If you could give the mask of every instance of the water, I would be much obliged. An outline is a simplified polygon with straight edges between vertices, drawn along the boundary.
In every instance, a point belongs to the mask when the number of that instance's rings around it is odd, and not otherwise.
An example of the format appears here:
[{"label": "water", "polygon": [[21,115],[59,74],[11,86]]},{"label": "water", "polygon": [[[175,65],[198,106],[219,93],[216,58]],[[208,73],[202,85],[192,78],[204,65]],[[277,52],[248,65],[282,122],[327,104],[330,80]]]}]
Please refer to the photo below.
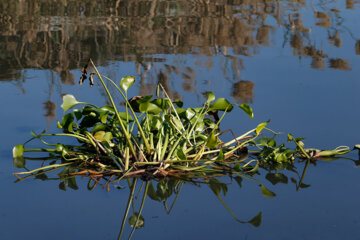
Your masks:
[{"label": "water", "polygon": [[[358,25],[360,1],[344,1],[212,1],[208,3],[197,1],[122,1],[118,3],[107,3],[91,1],[81,3],[69,1],[55,2],[15,3],[0,2],[0,93],[2,134],[0,149],[0,187],[3,193],[0,199],[0,239],[84,239],[117,239],[129,194],[127,182],[120,183],[126,189],[116,189],[113,185],[108,193],[99,186],[92,191],[87,190],[87,179],[77,179],[78,191],[68,188],[66,192],[59,189],[59,180],[42,181],[38,179],[30,179],[14,184],[15,178],[12,173],[18,171],[12,164],[11,150],[14,145],[24,143],[30,136],[29,131],[56,130],[56,122],[62,115],[61,94],[72,93],[80,100],[102,104],[107,101],[98,83],[92,88],[78,85],[80,69],[90,56],[104,73],[115,80],[129,74],[136,76],[136,86],[129,91],[129,96],[152,94],[159,79],[164,84],[171,96],[181,98],[187,106],[195,106],[204,100],[202,93],[209,90],[234,102],[250,104],[255,112],[255,120],[248,119],[242,112],[232,113],[223,125],[240,134],[261,122],[271,119],[271,129],[305,137],[307,146],[330,149],[340,145],[352,146],[359,143],[359,79],[360,34]],[[235,220],[208,186],[184,185],[170,214],[166,213],[162,204],[147,198],[143,212],[145,227],[135,231],[134,239],[156,238],[193,239],[205,238],[210,239],[359,239],[360,218],[356,210],[360,198],[359,175],[356,165],[347,159],[333,162],[317,162],[317,166],[309,165],[303,183],[311,185],[298,191],[289,178],[300,179],[294,172],[284,172],[288,177],[288,184],[273,185],[265,179],[265,171],[258,177],[270,189],[276,193],[276,198],[263,197],[257,182],[243,180],[241,189],[234,180],[223,200],[240,220],[247,221],[262,211],[262,221],[259,227],[239,223]],[[301,175],[305,164],[300,162],[296,167]],[[129,236],[131,229],[127,224],[123,236]],[[142,198],[140,193],[136,203],[137,212]],[[357,152],[349,156],[357,160]],[[227,178],[223,182],[232,183],[231,179]]]}]

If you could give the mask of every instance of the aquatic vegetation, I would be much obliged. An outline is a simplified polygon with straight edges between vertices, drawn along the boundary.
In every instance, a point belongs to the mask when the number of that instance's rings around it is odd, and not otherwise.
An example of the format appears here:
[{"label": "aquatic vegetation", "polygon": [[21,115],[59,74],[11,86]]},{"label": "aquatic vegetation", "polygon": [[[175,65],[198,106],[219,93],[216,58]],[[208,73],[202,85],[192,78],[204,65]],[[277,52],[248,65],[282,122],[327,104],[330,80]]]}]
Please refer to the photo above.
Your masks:
[{"label": "aquatic vegetation", "polygon": [[[221,139],[222,135],[231,130],[220,131],[220,123],[227,114],[237,108],[253,119],[253,111],[249,105],[231,103],[225,98],[216,98],[212,92],[205,92],[206,102],[198,108],[183,108],[183,103],[178,100],[172,100],[163,87],[159,83],[155,96],[138,96],[128,99],[127,92],[134,82],[134,77],[129,76],[122,78],[118,84],[100,73],[90,59],[88,64],[82,69],[81,85],[88,77],[91,87],[98,78],[106,92],[111,104],[99,107],[89,103],[79,101],[72,95],[64,95],[62,107],[66,113],[58,124],[58,128],[62,129],[62,133],[49,134],[44,132],[40,133],[31,132],[32,138],[24,144],[15,146],[13,150],[14,165],[20,168],[25,167],[24,152],[40,152],[48,154],[40,168],[24,172],[14,173],[21,180],[33,176],[38,176],[47,171],[52,171],[67,166],[61,175],[76,176],[88,176],[92,178],[115,177],[115,181],[131,177],[141,177],[145,179],[170,177],[186,179],[193,178],[208,178],[213,176],[254,174],[259,167],[270,169],[292,168],[295,159],[312,159],[345,154],[353,150],[347,147],[340,147],[330,151],[323,151],[312,149],[304,149],[303,138],[295,138],[289,133],[287,141],[295,143],[296,149],[290,149],[283,144],[277,145],[275,138],[277,133],[267,128],[269,121],[261,123],[249,131],[226,142]],[[121,95],[125,102],[122,112],[111,95],[105,80],[113,86]],[[51,137],[68,137],[76,140],[77,144],[53,143],[48,142]],[[47,148],[31,149],[25,148],[26,144],[33,140],[40,140]],[[262,183],[260,184],[262,192],[268,196],[272,196]],[[265,130],[274,135],[273,137],[261,136]],[[29,175],[23,178],[19,175]]]}]

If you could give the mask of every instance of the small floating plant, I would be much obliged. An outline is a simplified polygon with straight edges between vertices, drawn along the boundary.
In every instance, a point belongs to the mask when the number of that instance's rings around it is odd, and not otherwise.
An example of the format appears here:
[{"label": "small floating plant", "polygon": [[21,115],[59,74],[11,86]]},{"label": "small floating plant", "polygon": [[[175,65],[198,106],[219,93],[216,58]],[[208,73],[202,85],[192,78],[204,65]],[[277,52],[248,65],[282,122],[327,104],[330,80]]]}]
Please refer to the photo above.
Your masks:
[{"label": "small floating plant", "polygon": [[[66,113],[57,125],[63,132],[50,134],[45,132],[39,133],[31,132],[32,138],[23,144],[13,147],[14,166],[21,168],[25,168],[25,159],[24,154],[29,152],[46,153],[47,157],[39,158],[45,162],[38,168],[14,174],[20,181],[33,176],[39,176],[47,172],[66,167],[61,174],[69,176],[86,176],[96,179],[106,178],[108,184],[126,178],[139,177],[143,179],[160,179],[169,177],[183,179],[207,179],[213,177],[239,175],[251,175],[257,172],[258,168],[275,169],[292,168],[295,159],[312,160],[322,157],[346,154],[353,150],[346,146],[342,146],[330,151],[322,151],[314,149],[304,149],[303,138],[296,138],[288,133],[288,141],[294,142],[296,147],[292,150],[283,144],[278,145],[275,140],[277,133],[267,128],[268,121],[259,124],[254,128],[239,136],[235,136],[229,141],[222,141],[223,134],[230,131],[220,131],[220,124],[226,115],[237,108],[253,118],[253,109],[249,105],[230,103],[226,98],[216,98],[212,92],[205,92],[206,100],[202,106],[195,108],[183,108],[183,102],[171,99],[160,84],[157,87],[155,96],[138,96],[128,99],[127,91],[133,84],[135,80],[132,76],[123,77],[118,84],[100,73],[90,58],[87,65],[82,69],[81,84],[88,78],[92,87],[97,77],[106,92],[111,104],[99,107],[89,103],[79,101],[72,95],[64,95],[62,107]],[[120,112],[120,104],[115,103],[105,81],[112,85],[120,94],[126,103]],[[75,139],[75,144],[57,143],[50,143],[50,138],[66,137]],[[37,149],[26,148],[26,144],[34,140],[38,140],[45,146]],[[272,195],[261,183],[262,192]],[[263,135],[264,130],[274,135],[269,137]]]}]

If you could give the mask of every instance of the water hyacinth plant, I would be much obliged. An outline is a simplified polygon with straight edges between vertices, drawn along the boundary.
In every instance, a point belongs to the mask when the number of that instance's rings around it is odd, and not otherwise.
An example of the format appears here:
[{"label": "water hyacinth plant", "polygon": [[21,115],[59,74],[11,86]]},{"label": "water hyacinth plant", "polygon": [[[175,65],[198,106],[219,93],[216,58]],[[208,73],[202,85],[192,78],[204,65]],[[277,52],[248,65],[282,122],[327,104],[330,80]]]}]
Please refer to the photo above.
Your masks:
[{"label": "water hyacinth plant", "polygon": [[[62,129],[62,133],[50,134],[44,132],[39,134],[31,132],[32,138],[24,144],[15,146],[13,150],[14,165],[21,168],[25,166],[23,152],[44,152],[50,155],[43,160],[58,160],[43,164],[40,168],[15,174],[21,181],[20,175],[35,176],[44,172],[58,169],[65,166],[71,166],[71,170],[67,171],[67,175],[84,175],[94,177],[116,176],[116,181],[128,177],[159,178],[167,177],[184,178],[204,177],[234,174],[250,174],[256,172],[259,166],[279,167],[293,164],[295,158],[311,159],[317,157],[348,153],[352,150],[347,147],[341,147],[331,151],[305,150],[301,138],[295,138],[289,134],[288,139],[296,144],[296,148],[292,150],[283,145],[277,145],[273,137],[266,137],[260,136],[264,130],[272,131],[266,128],[268,122],[262,123],[238,137],[226,142],[222,141],[221,136],[227,131],[220,131],[220,124],[224,117],[235,108],[240,109],[253,119],[253,111],[249,105],[231,103],[225,98],[216,98],[212,92],[205,92],[206,100],[203,105],[197,108],[183,108],[182,101],[170,99],[163,87],[158,85],[155,96],[142,96],[134,97],[128,100],[127,91],[134,84],[135,78],[130,76],[122,78],[118,84],[100,73],[90,58],[89,63],[91,69],[89,77],[87,64],[83,69],[80,84],[89,78],[91,87],[96,77],[100,82],[106,92],[111,104],[99,107],[89,103],[77,101],[73,95],[65,95],[61,106],[66,113],[58,124],[58,128]],[[115,103],[105,82],[107,80],[121,95],[125,103],[124,111],[119,111],[119,105]],[[76,138],[78,144],[48,143],[47,139],[56,136]],[[37,138],[47,147],[38,149],[29,149],[25,148],[26,143]],[[262,185],[262,192],[267,192],[266,188]]]}]

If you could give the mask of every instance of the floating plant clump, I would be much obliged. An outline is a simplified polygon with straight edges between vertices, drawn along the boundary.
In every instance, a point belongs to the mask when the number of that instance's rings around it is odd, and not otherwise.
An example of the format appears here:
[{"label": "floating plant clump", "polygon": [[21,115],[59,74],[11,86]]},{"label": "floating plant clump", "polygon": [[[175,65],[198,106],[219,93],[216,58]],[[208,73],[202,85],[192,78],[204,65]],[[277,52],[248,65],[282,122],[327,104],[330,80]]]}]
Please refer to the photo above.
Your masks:
[{"label": "floating plant clump", "polygon": [[[290,149],[283,144],[277,145],[274,137],[278,134],[267,128],[268,121],[261,123],[254,128],[227,142],[220,140],[223,134],[230,131],[221,131],[219,126],[224,117],[235,108],[240,109],[253,119],[253,111],[249,105],[231,103],[225,98],[216,98],[212,92],[206,92],[206,102],[198,108],[183,108],[182,101],[170,99],[163,87],[159,83],[155,96],[142,96],[134,97],[128,100],[127,92],[134,82],[134,77],[129,76],[122,78],[118,84],[109,78],[99,73],[93,62],[89,60],[90,68],[94,71],[89,71],[87,64],[82,70],[81,84],[87,79],[90,72],[89,80],[92,86],[95,76],[99,79],[108,97],[111,104],[99,107],[89,103],[77,101],[73,95],[64,95],[62,107],[66,113],[57,125],[63,132],[51,134],[31,132],[32,138],[24,144],[15,146],[13,150],[14,165],[20,168],[25,167],[25,161],[24,152],[43,152],[48,154],[40,168],[15,173],[19,180],[38,175],[65,167],[69,167],[61,174],[88,176],[94,178],[107,177],[109,183],[111,177],[115,181],[131,177],[141,177],[145,179],[170,177],[186,179],[201,178],[216,176],[245,174],[250,175],[255,173],[259,167],[265,167],[269,169],[291,168],[296,158],[303,159],[314,159],[320,157],[345,154],[353,150],[348,147],[340,147],[330,151],[322,151],[314,149],[304,149],[303,138],[294,138],[290,133],[287,140],[296,143],[295,149]],[[118,108],[104,80],[109,82],[122,96],[126,105],[121,113]],[[76,138],[77,144],[49,143],[49,138],[56,136]],[[47,147],[36,149],[29,149],[24,146],[31,140],[39,140]],[[262,135],[264,130],[274,135],[271,137],[266,137]]]}]

